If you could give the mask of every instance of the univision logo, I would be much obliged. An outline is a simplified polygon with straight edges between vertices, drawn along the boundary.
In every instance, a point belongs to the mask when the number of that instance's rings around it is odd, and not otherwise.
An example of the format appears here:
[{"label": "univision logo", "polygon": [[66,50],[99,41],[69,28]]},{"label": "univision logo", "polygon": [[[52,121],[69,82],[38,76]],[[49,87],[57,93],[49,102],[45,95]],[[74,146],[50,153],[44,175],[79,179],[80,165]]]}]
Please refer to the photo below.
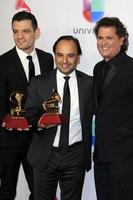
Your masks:
[{"label": "univision logo", "polygon": [[89,22],[95,22],[99,20],[104,14],[104,0],[83,0],[83,15],[85,19]]}]

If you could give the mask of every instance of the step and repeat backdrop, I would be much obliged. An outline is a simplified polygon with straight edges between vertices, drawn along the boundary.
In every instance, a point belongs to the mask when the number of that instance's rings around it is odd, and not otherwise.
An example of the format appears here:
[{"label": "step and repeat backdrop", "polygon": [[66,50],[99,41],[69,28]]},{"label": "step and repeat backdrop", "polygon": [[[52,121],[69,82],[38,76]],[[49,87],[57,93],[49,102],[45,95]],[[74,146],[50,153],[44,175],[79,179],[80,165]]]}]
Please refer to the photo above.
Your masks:
[{"label": "step and repeat backdrop", "polygon": [[[122,1],[120,0],[69,0],[0,0],[0,54],[2,54],[10,49],[14,46],[14,41],[13,41],[11,25],[12,16],[16,13],[20,11],[25,10],[32,13],[36,16],[41,32],[40,38],[36,41],[36,47],[40,48],[46,51],[52,52],[52,46],[56,39],[62,35],[66,35],[67,34],[72,35],[78,38],[80,42],[83,52],[78,69],[88,74],[92,75],[94,66],[101,58],[97,50],[96,45],[96,41],[93,29],[97,20],[104,16],[115,16],[119,17],[126,26],[128,30],[129,34],[129,45],[128,54],[133,57],[133,30],[132,26],[133,10],[133,5],[131,0]],[[88,173],[86,175],[83,191],[82,200],[96,200],[95,188],[94,184],[93,171],[93,167],[92,170]],[[27,200],[28,198],[29,192],[22,168],[20,168],[19,178],[18,182],[17,191],[17,195],[15,200]],[[57,199],[59,200],[59,188],[57,194]]]}]

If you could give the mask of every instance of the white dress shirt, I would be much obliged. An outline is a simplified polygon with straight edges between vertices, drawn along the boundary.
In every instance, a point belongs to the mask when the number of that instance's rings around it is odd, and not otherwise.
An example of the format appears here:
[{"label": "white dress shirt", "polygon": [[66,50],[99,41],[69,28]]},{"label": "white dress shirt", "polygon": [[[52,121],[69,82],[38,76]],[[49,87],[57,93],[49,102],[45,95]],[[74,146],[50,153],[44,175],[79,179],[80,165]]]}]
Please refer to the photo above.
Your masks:
[{"label": "white dress shirt", "polygon": [[[28,82],[29,81],[28,79],[29,69],[28,67],[29,61],[26,57],[30,54],[28,54],[21,50],[17,47],[16,46],[16,50],[23,66]],[[32,58],[35,68],[35,75],[39,75],[41,73],[40,70],[39,62],[35,48],[30,55],[32,56]]]},{"label": "white dress shirt", "polygon": [[[75,70],[70,74],[68,75],[70,76],[69,83],[70,93],[71,99],[70,116],[69,133],[69,145],[71,145],[75,143],[76,142],[82,141],[82,131],[80,118],[79,105],[79,96],[78,92],[77,79],[76,75]],[[62,74],[57,68],[57,89],[59,94],[61,98],[61,101],[63,98],[63,91],[65,80],[63,77],[66,75]],[[60,131],[61,126],[59,125],[57,129],[57,131],[54,142],[53,146],[56,147],[60,146],[59,145]],[[59,104],[60,108],[60,112],[61,114],[62,105],[62,100],[61,103]]]}]

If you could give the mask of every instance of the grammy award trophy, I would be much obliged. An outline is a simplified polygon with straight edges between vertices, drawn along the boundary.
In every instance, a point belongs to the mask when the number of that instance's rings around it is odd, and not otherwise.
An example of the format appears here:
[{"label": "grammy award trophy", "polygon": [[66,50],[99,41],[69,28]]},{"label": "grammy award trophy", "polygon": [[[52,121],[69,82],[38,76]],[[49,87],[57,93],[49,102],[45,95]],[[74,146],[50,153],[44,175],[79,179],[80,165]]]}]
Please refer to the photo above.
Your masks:
[{"label": "grammy award trophy", "polygon": [[24,110],[22,108],[22,103],[25,97],[25,96],[22,92],[17,91],[13,92],[10,96],[10,101],[12,104],[12,106],[10,110],[10,114],[7,114],[3,121],[5,124],[5,128],[9,128],[16,129],[20,128],[23,129],[29,128],[29,127],[28,123],[25,117],[24,116]]},{"label": "grammy award trophy", "polygon": [[52,127],[60,124],[64,122],[64,117],[60,113],[59,109],[59,105],[58,105],[61,100],[60,96],[59,95],[55,89],[53,89],[53,92],[51,98],[46,101],[43,102],[43,107],[46,112],[42,115],[38,122],[39,125],[43,124],[44,125],[49,126],[47,127]]}]

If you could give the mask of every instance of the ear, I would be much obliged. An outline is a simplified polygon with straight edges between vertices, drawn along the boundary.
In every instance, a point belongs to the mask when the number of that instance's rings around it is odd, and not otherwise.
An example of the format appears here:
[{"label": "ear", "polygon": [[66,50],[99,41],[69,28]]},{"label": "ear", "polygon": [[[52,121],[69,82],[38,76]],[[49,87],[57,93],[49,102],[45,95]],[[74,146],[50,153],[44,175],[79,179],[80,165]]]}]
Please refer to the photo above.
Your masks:
[{"label": "ear", "polygon": [[81,63],[80,62],[80,56],[78,56],[77,64]]},{"label": "ear", "polygon": [[35,31],[35,37],[37,40],[40,36],[40,29],[38,27]]},{"label": "ear", "polygon": [[123,45],[124,37],[122,37],[120,39],[121,43],[121,47]]}]

